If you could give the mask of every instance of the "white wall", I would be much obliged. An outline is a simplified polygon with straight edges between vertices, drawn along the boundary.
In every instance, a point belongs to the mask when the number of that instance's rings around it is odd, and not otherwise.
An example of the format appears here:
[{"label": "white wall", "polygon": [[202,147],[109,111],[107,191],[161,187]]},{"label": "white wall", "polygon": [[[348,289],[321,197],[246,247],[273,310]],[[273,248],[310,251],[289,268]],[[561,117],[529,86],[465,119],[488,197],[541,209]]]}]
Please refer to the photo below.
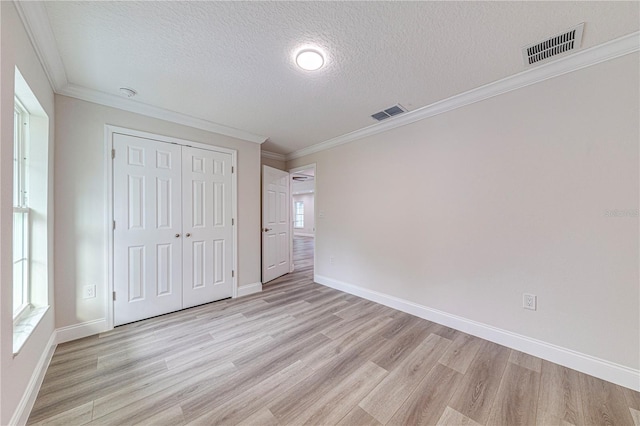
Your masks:
[{"label": "white wall", "polygon": [[[53,183],[54,94],[23,27],[13,2],[0,2],[1,41],[0,64],[0,280],[0,362],[0,424],[4,425],[9,423],[26,391],[39,360],[49,349],[47,344],[54,331],[54,306],[50,308],[23,347],[19,354],[13,358],[12,301],[12,233],[13,127],[14,79],[16,66],[17,66],[49,118],[49,157],[38,159],[48,165],[48,182]],[[44,205],[37,206],[39,219],[46,229],[39,226],[37,231],[46,236],[44,244],[47,249],[38,251],[41,260],[46,260],[48,265],[46,270],[39,269],[34,276],[48,278],[48,304],[53,305],[53,187],[51,183],[45,190],[48,214],[46,218],[42,217]]]},{"label": "white wall", "polygon": [[[294,235],[304,235],[309,236],[313,235],[315,231],[314,204],[314,194],[312,193],[310,194],[306,194],[294,195],[292,197],[294,206],[295,206],[295,202],[300,201],[304,202],[304,228],[294,228]],[[295,207],[293,208],[292,218],[295,217]]]},{"label": "white wall", "polygon": [[[325,215],[316,222],[316,274],[405,300],[582,353],[636,370],[640,368],[639,219],[634,213],[639,207],[639,55],[635,53],[335,148],[290,161],[287,168],[317,163],[316,202]],[[538,295],[538,311],[522,309],[522,293]],[[625,217],[608,217],[607,210],[632,211]]]},{"label": "white wall", "polygon": [[[105,233],[106,213],[105,182],[105,124],[119,126],[238,150],[238,243],[239,263],[238,280],[239,286],[260,282],[260,145],[140,115],[63,96],[56,95],[56,138],[58,142],[55,155],[56,173],[56,236],[56,283],[55,295],[57,303],[56,327],[65,327],[105,318],[106,312],[105,300],[107,264],[105,253],[107,242]],[[97,285],[97,297],[92,299],[82,299],[82,289],[84,285]]]}]

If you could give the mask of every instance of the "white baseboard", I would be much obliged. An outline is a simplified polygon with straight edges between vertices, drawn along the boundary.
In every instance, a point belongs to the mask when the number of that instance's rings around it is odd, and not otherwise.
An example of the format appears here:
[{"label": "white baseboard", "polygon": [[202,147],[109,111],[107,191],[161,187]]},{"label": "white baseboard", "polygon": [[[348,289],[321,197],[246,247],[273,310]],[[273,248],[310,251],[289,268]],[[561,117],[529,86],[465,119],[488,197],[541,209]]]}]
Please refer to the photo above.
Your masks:
[{"label": "white baseboard", "polygon": [[246,284],[238,287],[237,293],[237,297],[240,297],[249,295],[255,293],[261,292],[262,290],[262,283],[260,282],[254,282],[256,283]]},{"label": "white baseboard", "polygon": [[350,284],[319,275],[314,275],[315,282],[410,314],[499,344],[602,379],[640,392],[640,371],[572,350],[495,327],[444,312],[389,295]]},{"label": "white baseboard", "polygon": [[56,337],[57,333],[55,329],[51,335],[47,344],[33,372],[26,389],[9,423],[11,425],[25,425],[27,422],[50,362],[56,347]]},{"label": "white baseboard", "polygon": [[300,236],[309,237],[313,237],[316,236],[312,233],[308,233],[294,232],[294,236]]},{"label": "white baseboard", "polygon": [[94,320],[56,329],[57,335],[56,343],[59,344],[101,333],[109,330],[107,320],[103,318],[103,319]]}]

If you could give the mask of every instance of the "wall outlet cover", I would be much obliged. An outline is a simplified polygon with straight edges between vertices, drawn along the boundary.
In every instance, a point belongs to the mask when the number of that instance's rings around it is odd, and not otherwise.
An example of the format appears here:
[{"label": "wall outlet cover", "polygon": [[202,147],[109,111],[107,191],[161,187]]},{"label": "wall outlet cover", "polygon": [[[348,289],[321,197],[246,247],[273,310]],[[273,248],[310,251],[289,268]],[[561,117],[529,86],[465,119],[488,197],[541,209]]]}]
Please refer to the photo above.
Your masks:
[{"label": "wall outlet cover", "polygon": [[94,285],[87,285],[89,286],[84,286],[83,291],[83,297],[84,299],[95,298],[96,296],[96,286]]},{"label": "wall outlet cover", "polygon": [[532,294],[525,294],[527,293],[523,294],[523,308],[532,310],[536,310],[537,308],[537,296],[536,296]]}]

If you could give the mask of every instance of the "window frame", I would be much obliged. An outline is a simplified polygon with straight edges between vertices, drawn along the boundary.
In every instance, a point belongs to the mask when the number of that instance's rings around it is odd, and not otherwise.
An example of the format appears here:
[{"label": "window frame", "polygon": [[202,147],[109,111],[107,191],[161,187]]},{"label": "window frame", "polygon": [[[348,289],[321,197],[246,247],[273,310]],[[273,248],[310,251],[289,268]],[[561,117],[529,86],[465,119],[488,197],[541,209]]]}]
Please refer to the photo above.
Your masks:
[{"label": "window frame", "polygon": [[[302,201],[295,201],[294,204],[294,223],[293,225],[294,229],[303,229],[304,227],[304,202]],[[300,206],[300,211],[299,209]]]},{"label": "window frame", "polygon": [[[28,111],[16,96],[14,99],[14,187],[14,207],[20,207],[24,208],[28,207],[28,194],[27,190],[28,186],[28,166],[27,162],[28,142],[29,116],[30,115]],[[16,195],[16,177],[18,181],[18,190]],[[19,169],[18,175],[16,176],[15,168]],[[22,124],[15,129],[17,122]],[[15,154],[16,150],[18,151],[18,159]],[[16,139],[16,133],[18,136]]]},{"label": "window frame", "polygon": [[[15,260],[15,234],[12,243],[12,250],[13,268],[15,269],[18,264],[22,264],[21,305],[13,307],[15,300],[12,300],[12,307],[14,323],[20,320],[31,309],[30,286],[30,210],[28,206],[28,148],[29,112],[16,96],[14,98],[14,160],[13,187],[13,216],[14,220],[13,231],[16,232],[16,215],[22,215],[22,251],[20,259]],[[16,283],[13,281],[13,290],[16,291]],[[15,271],[12,280],[15,280]]]}]

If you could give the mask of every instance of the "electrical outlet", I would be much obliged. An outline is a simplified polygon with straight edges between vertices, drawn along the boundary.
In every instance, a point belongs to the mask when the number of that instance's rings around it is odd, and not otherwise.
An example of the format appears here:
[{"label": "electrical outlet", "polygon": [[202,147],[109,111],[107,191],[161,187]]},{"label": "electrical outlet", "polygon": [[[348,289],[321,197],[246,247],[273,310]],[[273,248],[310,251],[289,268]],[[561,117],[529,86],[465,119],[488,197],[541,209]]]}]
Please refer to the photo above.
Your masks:
[{"label": "electrical outlet", "polygon": [[330,264],[333,265],[335,260],[334,256],[330,256]]},{"label": "electrical outlet", "polygon": [[537,308],[537,296],[532,294],[525,294],[527,293],[523,294],[523,308],[533,310],[535,311]]},{"label": "electrical outlet", "polygon": [[83,297],[84,299],[95,298],[96,296],[96,286],[94,285],[87,285],[89,286],[84,286],[83,291]]}]

